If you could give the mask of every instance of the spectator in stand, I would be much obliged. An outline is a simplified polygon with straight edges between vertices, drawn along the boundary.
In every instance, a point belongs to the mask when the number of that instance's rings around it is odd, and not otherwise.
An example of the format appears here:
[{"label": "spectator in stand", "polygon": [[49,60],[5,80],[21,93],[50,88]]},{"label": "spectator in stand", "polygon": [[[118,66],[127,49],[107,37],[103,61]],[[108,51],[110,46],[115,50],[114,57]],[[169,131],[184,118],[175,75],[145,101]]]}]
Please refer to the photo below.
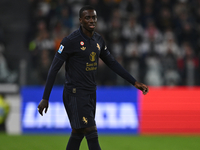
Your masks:
[{"label": "spectator in stand", "polygon": [[140,10],[141,12],[140,8],[140,4],[138,0],[122,0],[119,5],[119,7],[121,11],[123,16],[128,16],[132,14],[133,14],[138,17],[140,14]]},{"label": "spectator in stand", "polygon": [[154,39],[154,42],[158,43],[162,42],[163,38],[163,35],[162,34],[155,24],[154,20],[148,20],[147,26],[144,31],[144,37],[143,37],[145,41],[150,41],[148,40]]},{"label": "spectator in stand", "polygon": [[193,25],[187,22],[183,24],[183,28],[181,33],[178,35],[179,43],[184,43],[186,41],[190,43],[193,48],[196,48],[197,44],[196,46],[197,43],[196,40],[198,36],[197,33],[193,27]]},{"label": "spectator in stand", "polygon": [[[104,9],[103,10],[104,14],[104,18],[106,22],[108,22],[112,19],[110,18],[113,18],[113,13],[112,15],[113,10],[118,9],[119,9],[119,4],[121,0],[103,0],[104,2]],[[102,12],[102,9],[101,10]]]},{"label": "spectator in stand", "polygon": [[164,32],[163,38],[163,42],[160,44],[159,49],[159,54],[163,57],[165,57],[168,53],[172,53],[176,58],[176,59],[180,57],[181,54],[179,45],[178,45],[176,41],[175,36],[172,31],[173,30],[169,29],[168,30]]},{"label": "spectator in stand", "polygon": [[29,47],[31,49],[29,49],[32,53],[32,57],[34,62],[35,60],[34,64],[38,64],[37,63],[37,57],[38,51],[45,49],[51,51],[51,52],[53,56],[55,51],[54,48],[54,42],[51,36],[50,35],[49,31],[47,30],[46,23],[44,21],[40,21],[37,26],[37,35],[33,41],[31,41]]},{"label": "spectator in stand", "polygon": [[136,77],[138,78],[136,79],[140,79],[140,72],[139,74],[140,70],[139,68],[140,66],[139,67],[140,63],[139,48],[139,37],[138,39],[130,40],[125,46],[124,59],[124,63],[125,67],[130,73],[132,75]]},{"label": "spectator in stand", "polygon": [[148,20],[153,20],[155,19],[154,10],[155,10],[154,7],[154,0],[145,0],[142,6],[140,7],[143,8],[140,18],[141,19],[140,21],[143,27],[146,28],[147,26]]},{"label": "spectator in stand", "polygon": [[73,17],[70,11],[69,7],[65,7],[67,6],[63,7],[62,7],[61,11],[61,15],[59,19],[63,26],[66,28],[72,29],[73,25],[74,25],[73,22]]},{"label": "spectator in stand", "polygon": [[[98,13],[98,17],[102,17],[101,18],[105,21],[108,17],[110,17],[108,14],[106,5],[104,0],[86,0],[85,5],[90,5],[94,7]],[[99,18],[98,18],[98,22],[99,22]],[[110,9],[109,11],[111,11]]]},{"label": "spectator in stand", "polygon": [[52,37],[54,41],[55,47],[55,53],[57,51],[60,45],[60,43],[64,37],[68,35],[70,30],[71,29],[63,27],[63,25],[59,20],[55,25],[55,26],[52,30]]},{"label": "spectator in stand", "polygon": [[137,22],[137,18],[133,15],[131,15],[131,17],[130,15],[122,28],[122,36],[124,40],[125,38],[125,41],[129,42],[129,40],[134,41],[138,40],[137,39],[142,37],[144,33],[144,31],[141,25]]},{"label": "spectator in stand", "polygon": [[[37,79],[33,76],[38,76],[38,74],[40,74],[41,69],[37,69],[41,67],[41,62],[40,58],[41,54],[40,55],[41,51],[47,51],[49,59],[52,60],[55,53],[55,44],[53,39],[50,35],[49,31],[47,30],[46,23],[44,21],[40,21],[38,24],[37,29],[37,35],[34,40],[30,42],[29,47],[29,49],[31,53],[32,64],[31,65],[33,68],[33,73],[30,74],[31,78],[33,81],[33,83],[43,84],[42,80],[34,81]],[[47,53],[45,52],[44,52],[45,54]],[[46,62],[45,65],[46,67]],[[38,79],[40,78],[39,76]]]},{"label": "spectator in stand", "polygon": [[119,9],[115,9],[113,12],[112,19],[110,23],[109,30],[106,32],[109,32],[106,37],[108,40],[109,38],[108,43],[111,43],[110,46],[112,50],[111,52],[113,55],[117,60],[117,61],[122,62],[123,58],[122,59],[123,51],[123,46],[121,41],[122,39],[122,34],[121,32],[122,28],[121,19],[122,21],[120,11]]},{"label": "spectator in stand", "polygon": [[156,26],[153,20],[149,20],[147,25],[148,25],[144,32],[143,40],[139,49],[140,49],[139,52],[140,52],[142,57],[141,58],[141,78],[149,85],[155,86],[159,86],[163,84],[162,74],[162,70],[161,61],[159,55],[159,48],[160,44],[162,41],[163,37],[161,33],[157,27]]},{"label": "spectator in stand", "polygon": [[156,1],[155,5],[155,9],[159,11],[164,8],[166,8],[170,9],[170,12],[172,12],[175,1],[171,0],[158,0],[160,1]]},{"label": "spectator in stand", "polygon": [[159,45],[162,41],[163,40],[163,36],[156,26],[155,25],[154,21],[153,20],[149,20],[148,25],[149,26],[145,29],[142,39],[143,37],[143,40],[140,47],[140,52],[142,56],[146,56],[147,54],[151,54],[153,53],[158,54],[159,52]]},{"label": "spectator in stand", "polygon": [[174,23],[173,17],[171,13],[169,8],[162,8],[158,14],[157,23],[158,28],[163,32],[164,31],[168,28],[174,29],[174,26],[173,21]]},{"label": "spectator in stand", "polygon": [[122,31],[122,19],[121,14],[119,9],[114,9],[116,10],[113,10],[112,16],[110,22],[108,23],[109,27],[106,34],[106,38],[108,39],[108,43],[110,43],[110,41],[114,39],[118,39],[121,40],[122,36],[121,29]]},{"label": "spectator in stand", "polygon": [[160,58],[154,54],[152,54],[148,55],[145,59],[146,67],[146,73],[144,77],[144,80],[146,84],[153,86],[159,86],[163,85],[164,81],[162,75],[163,68],[162,67]]},{"label": "spectator in stand", "polygon": [[182,49],[184,53],[184,55],[182,59],[179,59],[178,63],[179,65],[179,70],[181,74],[182,80],[183,85],[194,86],[194,85],[198,85],[199,77],[199,59],[194,52],[193,48],[192,47],[189,42],[184,42],[182,46]]},{"label": "spectator in stand", "polygon": [[37,67],[37,74],[38,74],[37,76],[40,84],[44,85],[46,80],[46,75],[47,77],[48,71],[49,69],[51,64],[51,60],[49,56],[48,50],[42,50],[39,57],[39,62],[37,63],[39,63]]},{"label": "spectator in stand", "polygon": [[17,73],[10,70],[10,68],[9,68],[5,57],[4,56],[3,52],[5,49],[5,47],[3,43],[0,43],[0,83],[15,83],[17,81],[17,77],[18,77]]},{"label": "spectator in stand", "polygon": [[179,85],[181,80],[180,81],[180,76],[178,71],[177,68],[177,59],[181,57],[180,47],[177,44],[174,35],[172,31],[169,30],[165,32],[164,36],[164,40],[162,44],[160,46],[160,54],[162,59],[161,60],[163,68],[164,80],[164,85],[171,85],[169,86]]}]

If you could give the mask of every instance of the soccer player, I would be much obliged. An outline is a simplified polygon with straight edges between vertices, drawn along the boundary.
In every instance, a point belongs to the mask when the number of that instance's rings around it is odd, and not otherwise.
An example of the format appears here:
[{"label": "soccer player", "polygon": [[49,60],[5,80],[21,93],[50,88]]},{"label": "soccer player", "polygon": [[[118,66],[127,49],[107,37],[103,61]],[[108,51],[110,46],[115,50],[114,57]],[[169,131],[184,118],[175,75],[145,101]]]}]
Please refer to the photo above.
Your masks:
[{"label": "soccer player", "polygon": [[97,71],[98,65],[98,61],[99,57],[103,60],[106,65],[123,78],[139,89],[146,95],[148,91],[148,87],[144,84],[137,81],[113,58],[107,48],[105,42],[101,36],[94,31],[96,26],[97,20],[97,14],[95,10],[92,6],[85,6],[80,9],[79,13],[79,17],[80,25],[79,29],[75,31],[68,36],[63,39],[57,52],[52,62],[47,78],[45,88],[43,95],[43,99],[39,102],[38,109],[39,113],[43,116],[43,111],[46,113],[48,109],[48,102],[49,98],[57,73],[65,61],[65,79],[66,79],[63,92],[63,100],[64,104],[70,123],[72,130],[70,138],[68,142],[66,150],[79,150],[80,143],[85,136],[88,144],[89,150],[101,150],[98,140],[98,135],[95,121],[96,101],[96,88],[95,75]]}]

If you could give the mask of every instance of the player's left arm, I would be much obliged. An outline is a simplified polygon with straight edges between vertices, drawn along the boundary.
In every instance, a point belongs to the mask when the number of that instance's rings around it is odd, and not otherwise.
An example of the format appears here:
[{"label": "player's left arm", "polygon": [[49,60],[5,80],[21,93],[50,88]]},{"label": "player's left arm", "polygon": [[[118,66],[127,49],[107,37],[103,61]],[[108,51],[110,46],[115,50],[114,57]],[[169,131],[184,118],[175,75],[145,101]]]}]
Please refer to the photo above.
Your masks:
[{"label": "player's left arm", "polygon": [[148,86],[144,84],[137,81],[136,81],[134,86],[138,89],[142,91],[145,96],[147,94],[149,90],[149,88],[147,87]]},{"label": "player's left arm", "polygon": [[117,74],[126,80],[133,85],[135,85],[136,79],[129,74],[127,70],[120,65],[114,58],[111,54],[106,55],[100,56],[100,57],[107,66]]},{"label": "player's left arm", "polygon": [[148,93],[149,89],[148,88],[145,84],[138,82],[135,78],[131,76],[129,72],[118,63],[111,54],[107,52],[108,53],[104,52],[105,53],[107,54],[103,55],[103,53],[100,57],[108,67],[114,71],[116,73],[126,80],[133,85],[138,89],[142,91],[144,95]]}]

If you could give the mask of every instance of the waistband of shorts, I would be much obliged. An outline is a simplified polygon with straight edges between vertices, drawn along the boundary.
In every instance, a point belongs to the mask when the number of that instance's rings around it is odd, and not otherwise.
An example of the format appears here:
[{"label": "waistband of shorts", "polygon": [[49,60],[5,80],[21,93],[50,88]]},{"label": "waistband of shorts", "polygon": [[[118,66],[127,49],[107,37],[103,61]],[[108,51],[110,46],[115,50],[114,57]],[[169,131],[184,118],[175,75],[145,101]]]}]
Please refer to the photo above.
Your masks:
[{"label": "waistband of shorts", "polygon": [[73,94],[92,94],[96,92],[96,87],[88,89],[89,88],[86,88],[74,87],[64,86],[64,88],[68,93]]}]

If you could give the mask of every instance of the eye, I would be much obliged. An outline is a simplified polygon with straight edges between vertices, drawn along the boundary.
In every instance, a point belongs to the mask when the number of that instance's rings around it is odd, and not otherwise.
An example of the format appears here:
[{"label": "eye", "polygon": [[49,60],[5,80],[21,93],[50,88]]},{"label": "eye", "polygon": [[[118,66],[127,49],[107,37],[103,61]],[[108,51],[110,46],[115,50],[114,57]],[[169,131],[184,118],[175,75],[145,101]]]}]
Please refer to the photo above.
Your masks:
[{"label": "eye", "polygon": [[95,20],[96,18],[96,16],[93,16],[92,19]]},{"label": "eye", "polygon": [[88,20],[91,18],[88,16],[86,16],[85,19]]}]

